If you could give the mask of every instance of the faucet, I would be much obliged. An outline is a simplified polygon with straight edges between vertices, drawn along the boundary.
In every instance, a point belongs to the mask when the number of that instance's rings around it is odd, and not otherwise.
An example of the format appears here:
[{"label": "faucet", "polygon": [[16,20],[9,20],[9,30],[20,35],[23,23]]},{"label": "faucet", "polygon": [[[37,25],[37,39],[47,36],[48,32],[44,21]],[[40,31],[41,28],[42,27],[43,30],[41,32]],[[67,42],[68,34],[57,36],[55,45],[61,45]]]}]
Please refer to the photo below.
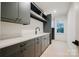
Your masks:
[{"label": "faucet", "polygon": [[40,32],[40,28],[38,27],[36,27],[35,30],[35,35],[37,35],[37,30],[38,28]]}]

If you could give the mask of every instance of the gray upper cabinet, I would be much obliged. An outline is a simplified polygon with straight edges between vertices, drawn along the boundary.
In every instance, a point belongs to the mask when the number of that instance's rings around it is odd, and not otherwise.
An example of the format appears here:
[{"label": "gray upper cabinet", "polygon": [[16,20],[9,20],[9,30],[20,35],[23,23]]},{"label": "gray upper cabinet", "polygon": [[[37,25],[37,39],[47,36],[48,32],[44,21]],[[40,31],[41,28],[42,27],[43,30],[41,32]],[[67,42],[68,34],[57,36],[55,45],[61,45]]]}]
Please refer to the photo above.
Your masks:
[{"label": "gray upper cabinet", "polygon": [[27,24],[31,23],[30,22],[30,6],[29,8],[30,4],[29,2],[19,2],[19,15],[20,23]]},{"label": "gray upper cabinet", "polygon": [[1,5],[1,19],[2,21],[14,23],[25,24],[25,25],[30,23],[30,3],[20,2],[2,2]]},{"label": "gray upper cabinet", "polygon": [[16,22],[18,17],[18,2],[2,2],[1,5],[1,15],[2,19],[1,20],[9,22]]}]

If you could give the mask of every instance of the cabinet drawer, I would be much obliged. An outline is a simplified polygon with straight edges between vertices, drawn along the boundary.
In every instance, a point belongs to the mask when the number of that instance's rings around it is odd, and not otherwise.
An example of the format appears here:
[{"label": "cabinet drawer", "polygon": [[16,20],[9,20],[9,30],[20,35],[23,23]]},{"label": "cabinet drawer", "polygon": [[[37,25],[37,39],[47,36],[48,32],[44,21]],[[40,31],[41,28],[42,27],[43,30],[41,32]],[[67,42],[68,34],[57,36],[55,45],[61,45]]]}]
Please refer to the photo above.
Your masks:
[{"label": "cabinet drawer", "polygon": [[20,47],[22,48],[26,46],[26,47],[33,44],[34,43],[34,39],[33,39],[20,43]]},{"label": "cabinet drawer", "polygon": [[33,39],[23,42],[20,44],[21,52],[22,53],[24,57],[34,57],[34,39]]},{"label": "cabinet drawer", "polygon": [[34,39],[27,41],[20,44],[26,44],[23,46],[21,46],[21,51],[24,57],[34,57]]},{"label": "cabinet drawer", "polygon": [[24,56],[21,51],[18,51],[14,52],[14,53],[7,56],[8,57],[23,57]]},{"label": "cabinet drawer", "polygon": [[26,47],[21,50],[25,58],[26,57],[34,57],[34,45],[32,44],[33,45],[25,46]]},{"label": "cabinet drawer", "polygon": [[0,50],[1,52],[0,51],[1,56],[7,56],[14,53],[15,52],[20,50],[20,48],[19,44],[16,44],[5,48],[3,48]]}]

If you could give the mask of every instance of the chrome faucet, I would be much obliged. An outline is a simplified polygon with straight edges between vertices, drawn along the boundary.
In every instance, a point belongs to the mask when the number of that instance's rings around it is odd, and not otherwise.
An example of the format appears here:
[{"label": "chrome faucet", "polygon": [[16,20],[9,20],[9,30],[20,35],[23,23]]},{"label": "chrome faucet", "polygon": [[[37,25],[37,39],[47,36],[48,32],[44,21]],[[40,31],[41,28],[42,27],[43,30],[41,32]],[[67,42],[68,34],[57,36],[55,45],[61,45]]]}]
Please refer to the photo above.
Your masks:
[{"label": "chrome faucet", "polygon": [[38,28],[40,32],[40,28],[38,27],[36,27],[35,30],[35,35],[37,35],[37,30]]}]

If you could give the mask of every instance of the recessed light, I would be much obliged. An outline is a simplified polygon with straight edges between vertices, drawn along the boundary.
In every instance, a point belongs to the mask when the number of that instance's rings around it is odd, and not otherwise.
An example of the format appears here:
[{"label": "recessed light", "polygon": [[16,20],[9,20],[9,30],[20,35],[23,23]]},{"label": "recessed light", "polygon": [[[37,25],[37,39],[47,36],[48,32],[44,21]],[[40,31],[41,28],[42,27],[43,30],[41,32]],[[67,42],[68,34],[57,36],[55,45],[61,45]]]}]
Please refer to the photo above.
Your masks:
[{"label": "recessed light", "polygon": [[54,13],[56,13],[56,10],[53,10]]}]

